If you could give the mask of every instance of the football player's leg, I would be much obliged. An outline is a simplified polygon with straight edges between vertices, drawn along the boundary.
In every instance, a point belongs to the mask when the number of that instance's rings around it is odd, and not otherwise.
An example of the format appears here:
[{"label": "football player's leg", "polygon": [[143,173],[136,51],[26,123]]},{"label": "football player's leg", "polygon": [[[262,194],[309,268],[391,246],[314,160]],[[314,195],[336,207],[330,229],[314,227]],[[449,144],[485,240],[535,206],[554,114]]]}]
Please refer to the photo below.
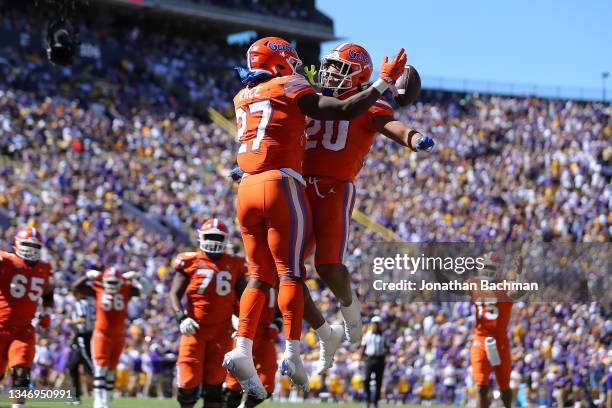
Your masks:
[{"label": "football player's leg", "polygon": [[108,370],[106,374],[105,383],[106,388],[105,401],[106,406],[108,406],[113,398],[113,393],[116,381],[116,368],[119,362],[120,357],[124,347],[125,342],[125,338],[122,334],[121,336],[117,336],[110,339],[110,352],[108,364]]},{"label": "football player's leg", "polygon": [[198,333],[194,336],[180,336],[179,353],[177,361],[177,385],[178,389],[177,396],[177,400],[182,408],[191,408],[196,404],[199,397],[200,386],[203,381],[204,359],[205,348],[203,343],[199,338]]},{"label": "football player's leg", "polygon": [[7,330],[0,330],[0,381],[3,380],[8,362],[9,352],[9,348],[13,337],[13,333]]},{"label": "football player's leg", "polygon": [[218,335],[213,337],[212,340],[206,342],[204,370],[204,408],[221,408],[223,404],[222,384],[226,376],[226,373],[222,366],[224,356],[232,347],[231,331],[218,330]]},{"label": "football player's leg", "polygon": [[318,244],[315,255],[315,262],[317,273],[338,299],[345,324],[345,334],[350,343],[358,343],[362,335],[362,324],[360,310],[360,303],[356,295],[351,289],[349,272],[343,263],[348,244],[350,222],[355,201],[356,192],[353,183],[347,182],[327,181],[323,180],[321,188],[325,191],[331,191],[335,193],[328,193],[323,197],[318,197],[316,193],[310,192],[311,201],[316,201],[316,208],[313,217],[313,226]]},{"label": "football player's leg", "polygon": [[304,300],[302,278],[305,271],[304,264],[304,255],[311,230],[311,216],[309,206],[306,199],[303,186],[292,177],[283,176],[281,180],[277,180],[266,183],[266,217],[268,221],[268,236],[267,240],[274,259],[279,277],[278,305],[283,315],[284,331],[286,346],[281,365],[281,372],[289,377],[295,385],[304,390],[308,390],[308,378],[300,357],[300,340],[304,310]]},{"label": "football player's leg", "polygon": [[[8,348],[8,366],[10,369],[12,380],[12,386],[16,388],[28,388],[30,384],[30,372],[35,354],[36,335],[33,326],[28,326],[15,334]],[[20,404],[24,404],[26,400],[16,400],[13,404],[14,408],[20,407]]]},{"label": "football player's leg", "polygon": [[105,408],[107,403],[107,399],[106,378],[109,370],[110,358],[110,353],[112,345],[109,339],[102,332],[95,331],[92,337],[92,349],[94,368],[93,393],[94,399],[94,408]]},{"label": "football player's leg", "polygon": [[236,378],[232,374],[228,373],[225,381],[226,385],[224,403],[225,401],[225,408],[237,408],[241,404],[242,400],[242,389]]},{"label": "football player's leg", "polygon": [[493,368],[503,404],[507,408],[511,407],[513,395],[510,385],[510,377],[512,368],[511,363],[511,353],[509,341],[502,341],[504,340],[498,342],[498,351],[500,355],[501,364]]},{"label": "football player's leg", "polygon": [[488,361],[483,344],[483,340],[473,340],[480,343],[471,346],[470,353],[470,360],[472,368],[472,373],[474,381],[477,387],[476,408],[489,408],[489,391],[490,389],[489,385],[490,381],[491,367]]},{"label": "football player's leg", "polygon": [[270,288],[276,285],[276,276],[274,265],[267,243],[266,221],[263,214],[264,192],[265,181],[270,174],[265,173],[249,176],[241,181],[238,191],[237,207],[238,219],[249,265],[249,280],[240,300],[239,323],[236,340],[236,347],[224,356],[223,366],[235,376],[245,391],[260,396],[265,396],[265,390],[259,379],[253,362],[252,351],[252,346],[261,313],[265,304]]},{"label": "football player's leg", "polygon": [[256,339],[254,355],[256,367],[260,378],[269,396],[271,396],[275,387],[275,376],[278,368],[277,363],[277,357],[275,343],[274,341],[268,338]]}]

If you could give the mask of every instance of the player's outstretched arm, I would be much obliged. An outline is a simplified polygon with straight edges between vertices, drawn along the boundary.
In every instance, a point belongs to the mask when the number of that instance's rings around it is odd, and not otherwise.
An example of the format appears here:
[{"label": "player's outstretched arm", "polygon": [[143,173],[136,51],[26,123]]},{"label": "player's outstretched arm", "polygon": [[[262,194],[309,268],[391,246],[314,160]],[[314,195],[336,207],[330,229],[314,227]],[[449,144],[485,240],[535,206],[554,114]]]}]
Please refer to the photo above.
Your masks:
[{"label": "player's outstretched arm", "polygon": [[429,136],[425,136],[418,131],[407,126],[402,122],[390,116],[377,116],[374,120],[374,125],[378,131],[382,134],[398,143],[415,151],[431,151],[435,144],[434,140]]},{"label": "player's outstretched arm", "polygon": [[336,98],[323,96],[318,94],[309,94],[305,95],[297,102],[301,112],[314,119],[327,120],[351,120],[368,109],[397,79],[403,72],[407,59],[404,49],[400,49],[395,58],[390,62],[385,58],[381,66],[379,78],[375,81],[371,87],[351,97],[344,100],[340,100]]},{"label": "player's outstretched arm", "polygon": [[[517,282],[521,282],[523,278],[523,267],[524,257],[520,253],[517,260],[517,264],[515,272],[516,277],[515,280]],[[524,296],[527,292],[524,290],[512,290],[507,292],[507,296],[514,301],[519,299]]]},{"label": "player's outstretched arm", "polygon": [[170,305],[172,312],[176,314],[183,311],[181,300],[184,294],[189,283],[189,279],[188,276],[181,272],[177,271],[174,275],[171,286],[169,294],[170,300]]},{"label": "player's outstretched arm", "polygon": [[88,285],[88,281],[91,280],[91,276],[86,275],[80,278],[74,283],[72,287],[72,291],[76,293],[80,293],[84,295],[85,296],[95,296],[95,293],[93,289]]}]

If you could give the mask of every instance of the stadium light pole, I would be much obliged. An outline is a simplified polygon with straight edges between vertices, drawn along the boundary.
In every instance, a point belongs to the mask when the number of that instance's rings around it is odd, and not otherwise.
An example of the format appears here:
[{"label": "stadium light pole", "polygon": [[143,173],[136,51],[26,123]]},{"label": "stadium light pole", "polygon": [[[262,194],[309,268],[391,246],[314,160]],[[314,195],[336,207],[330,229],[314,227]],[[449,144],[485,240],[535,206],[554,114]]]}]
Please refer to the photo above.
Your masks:
[{"label": "stadium light pole", "polygon": [[602,100],[605,104],[606,100],[606,80],[609,76],[609,72],[602,72],[601,77],[602,75]]}]

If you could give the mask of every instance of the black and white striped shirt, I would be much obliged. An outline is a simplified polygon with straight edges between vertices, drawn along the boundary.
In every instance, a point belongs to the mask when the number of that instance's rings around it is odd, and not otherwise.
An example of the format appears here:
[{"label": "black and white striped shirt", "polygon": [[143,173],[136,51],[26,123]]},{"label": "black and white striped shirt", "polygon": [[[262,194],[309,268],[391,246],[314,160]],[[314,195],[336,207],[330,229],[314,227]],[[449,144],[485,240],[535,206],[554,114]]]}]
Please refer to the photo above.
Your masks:
[{"label": "black and white striped shirt", "polygon": [[364,352],[367,357],[381,357],[386,355],[390,348],[389,341],[383,333],[376,333],[372,331],[368,331],[363,337],[361,343],[365,348]]},{"label": "black and white striped shirt", "polygon": [[72,311],[71,320],[84,319],[85,321],[81,323],[75,325],[75,334],[80,335],[87,334],[92,332],[94,327],[95,313],[95,307],[93,303],[90,299],[81,299],[75,303]]}]

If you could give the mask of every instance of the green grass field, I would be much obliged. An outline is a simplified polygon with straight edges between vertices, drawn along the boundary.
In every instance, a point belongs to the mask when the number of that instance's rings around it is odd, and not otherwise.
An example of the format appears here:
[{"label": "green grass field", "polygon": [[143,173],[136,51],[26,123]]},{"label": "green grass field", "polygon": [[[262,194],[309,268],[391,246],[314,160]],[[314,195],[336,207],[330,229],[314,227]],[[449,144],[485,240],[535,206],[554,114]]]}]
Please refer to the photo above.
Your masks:
[{"label": "green grass field", "polygon": [[[112,401],[111,408],[177,408],[178,404],[175,399],[149,399],[127,398],[122,398]],[[340,404],[327,403],[283,403],[268,401],[260,406],[267,408],[325,408],[332,408]],[[51,403],[35,402],[29,402],[25,407],[44,407],[55,408],[73,406],[55,402]],[[354,403],[341,403],[342,408],[363,408],[364,404]],[[92,407],[92,402],[91,398],[86,398],[80,407]],[[396,405],[391,405],[381,404],[380,407],[383,408],[400,407]],[[431,405],[430,408],[444,408],[449,407],[444,405]],[[0,403],[0,408],[10,408],[10,404]],[[404,405],[401,407],[410,408],[416,407],[422,405]],[[196,405],[196,408],[201,408],[202,404],[201,402]]]}]

